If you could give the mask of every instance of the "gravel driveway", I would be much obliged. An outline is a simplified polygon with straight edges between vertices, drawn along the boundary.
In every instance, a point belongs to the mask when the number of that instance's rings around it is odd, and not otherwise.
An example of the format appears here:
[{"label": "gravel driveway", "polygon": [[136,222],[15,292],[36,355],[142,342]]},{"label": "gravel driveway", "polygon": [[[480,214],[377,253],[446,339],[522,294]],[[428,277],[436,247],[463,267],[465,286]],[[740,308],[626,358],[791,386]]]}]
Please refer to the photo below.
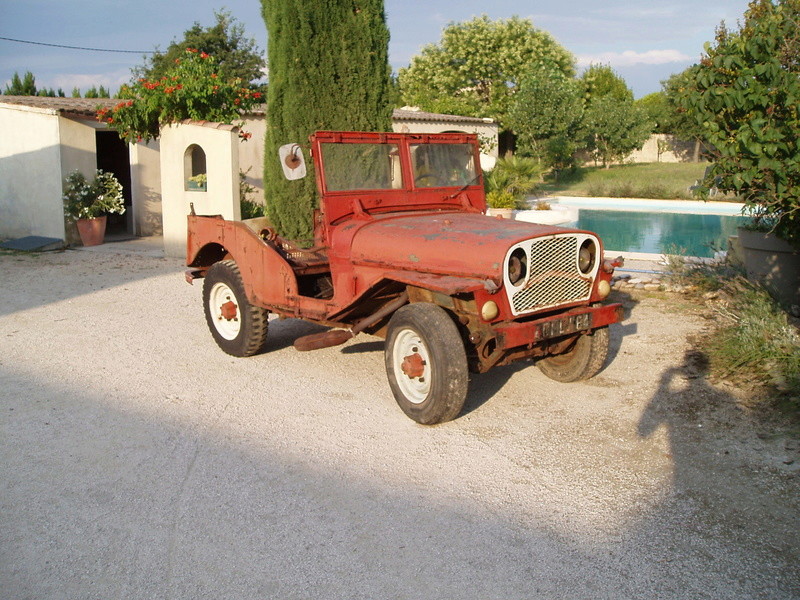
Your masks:
[{"label": "gravel driveway", "polygon": [[456,421],[432,428],[413,424],[395,405],[385,378],[381,340],[361,335],[344,346],[300,354],[291,347],[294,338],[315,328],[293,320],[271,321],[269,352],[249,359],[233,359],[215,347],[202,316],[201,287],[183,282],[181,262],[108,244],[101,250],[0,257],[0,597],[10,599],[428,599],[777,599],[800,598],[800,457],[795,439],[774,433],[735,403],[735,391],[709,384],[686,357],[687,336],[702,328],[703,318],[662,297],[629,300],[630,318],[612,331],[612,360],[598,377],[582,384],[557,384],[524,363],[472,378],[467,411]]}]

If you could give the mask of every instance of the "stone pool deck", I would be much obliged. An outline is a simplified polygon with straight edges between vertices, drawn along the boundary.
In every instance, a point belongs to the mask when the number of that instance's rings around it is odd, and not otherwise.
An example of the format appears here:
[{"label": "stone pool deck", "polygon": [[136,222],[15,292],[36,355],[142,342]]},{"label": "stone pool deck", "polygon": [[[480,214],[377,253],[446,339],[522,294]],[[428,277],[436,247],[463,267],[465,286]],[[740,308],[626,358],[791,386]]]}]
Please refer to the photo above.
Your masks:
[{"label": "stone pool deck", "polygon": [[[625,261],[624,266],[616,270],[612,280],[612,288],[616,290],[630,290],[634,289],[652,291],[664,290],[669,284],[666,277],[667,264],[663,257],[655,255],[637,255],[633,256],[621,253]],[[613,252],[606,252],[606,257],[619,255]]]},{"label": "stone pool deck", "polygon": [[[662,291],[684,293],[691,291],[691,288],[671,282],[669,278],[669,267],[665,256],[651,254],[621,253],[606,251],[604,256],[609,257],[622,256],[625,260],[624,266],[615,270],[612,280],[612,288],[616,290],[629,290]],[[724,254],[720,253],[718,257],[714,259],[706,258],[684,257],[686,264],[709,265],[715,264],[724,259]]]}]

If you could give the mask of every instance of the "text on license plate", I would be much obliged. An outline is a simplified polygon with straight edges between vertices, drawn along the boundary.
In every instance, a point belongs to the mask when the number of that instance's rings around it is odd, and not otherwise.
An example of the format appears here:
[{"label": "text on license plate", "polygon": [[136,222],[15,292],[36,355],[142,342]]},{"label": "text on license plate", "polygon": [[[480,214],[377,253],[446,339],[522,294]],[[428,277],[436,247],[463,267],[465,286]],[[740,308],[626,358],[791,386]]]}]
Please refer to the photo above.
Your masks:
[{"label": "text on license plate", "polygon": [[572,315],[559,319],[545,322],[537,326],[536,339],[547,339],[566,335],[591,328],[592,318],[591,313],[582,313],[584,314]]}]

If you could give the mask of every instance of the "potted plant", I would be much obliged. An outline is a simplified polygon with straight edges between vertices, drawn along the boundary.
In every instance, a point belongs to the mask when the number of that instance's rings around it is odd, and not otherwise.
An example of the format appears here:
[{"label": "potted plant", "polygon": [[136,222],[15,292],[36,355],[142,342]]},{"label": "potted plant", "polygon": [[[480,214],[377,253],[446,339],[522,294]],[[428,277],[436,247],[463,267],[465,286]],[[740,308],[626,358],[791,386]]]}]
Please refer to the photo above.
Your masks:
[{"label": "potted plant", "polygon": [[491,190],[486,195],[487,206],[489,207],[487,213],[491,216],[500,216],[506,218],[513,218],[513,211],[517,203],[515,196],[510,192],[502,190]]},{"label": "potted plant", "polygon": [[207,187],[207,173],[201,173],[188,178],[187,185],[187,190],[198,191],[206,191]]},{"label": "potted plant", "polygon": [[524,208],[526,196],[534,191],[541,181],[542,170],[541,163],[535,159],[514,156],[499,159],[493,169],[485,174],[484,181],[487,203],[489,207],[488,214],[493,215],[501,215],[508,218],[513,218],[513,209],[518,208]]},{"label": "potted plant", "polygon": [[69,221],[75,222],[82,242],[84,246],[100,245],[103,241],[106,225],[106,217],[108,213],[124,214],[125,210],[122,187],[114,175],[97,169],[94,179],[90,182],[81,172],[76,170],[71,173],[65,178],[64,193],[63,197],[65,214]]}]

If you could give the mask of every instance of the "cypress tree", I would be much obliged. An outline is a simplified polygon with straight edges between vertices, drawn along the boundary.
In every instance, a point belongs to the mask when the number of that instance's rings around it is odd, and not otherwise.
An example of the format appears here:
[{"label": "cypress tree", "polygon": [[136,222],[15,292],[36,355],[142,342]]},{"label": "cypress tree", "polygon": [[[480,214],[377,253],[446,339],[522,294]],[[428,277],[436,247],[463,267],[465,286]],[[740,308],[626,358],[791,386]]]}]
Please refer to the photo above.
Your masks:
[{"label": "cypress tree", "polygon": [[383,0],[262,0],[263,15],[268,31],[269,83],[267,97],[267,127],[265,150],[264,182],[269,216],[281,235],[296,240],[312,240],[312,210],[317,207],[317,194],[313,166],[306,151],[308,175],[303,181],[285,181],[278,157],[278,147],[294,141],[305,147],[310,134],[318,130],[391,131],[391,75],[388,59],[389,32],[386,25]]}]

